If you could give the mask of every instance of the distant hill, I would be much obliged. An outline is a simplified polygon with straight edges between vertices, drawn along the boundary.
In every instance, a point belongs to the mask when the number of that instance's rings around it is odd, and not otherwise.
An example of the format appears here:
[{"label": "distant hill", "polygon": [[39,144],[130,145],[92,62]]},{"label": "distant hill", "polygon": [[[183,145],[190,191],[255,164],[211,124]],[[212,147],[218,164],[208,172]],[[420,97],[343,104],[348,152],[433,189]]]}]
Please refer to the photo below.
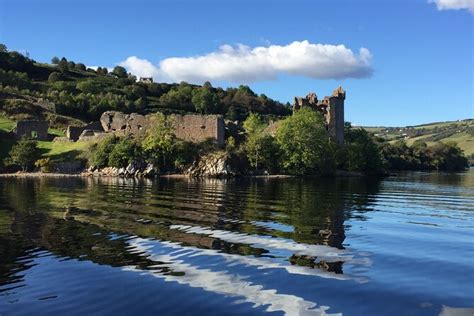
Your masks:
[{"label": "distant hill", "polygon": [[291,114],[290,107],[264,95],[255,93],[247,86],[242,85],[238,87],[225,89],[212,86],[208,81],[201,86],[182,82],[178,84],[155,83],[150,80],[141,80],[130,74],[123,67],[117,66],[111,72],[106,68],[91,69],[80,63],[62,58],[53,58],[51,64],[39,63],[15,51],[9,51],[4,48],[0,53],[0,115],[13,120],[37,118],[49,120],[52,126],[59,128],[72,124],[79,120],[83,122],[98,120],[103,111],[114,110],[129,113],[134,112],[145,114],[150,112],[220,114],[231,120],[242,120],[251,112],[271,117],[279,117]]},{"label": "distant hill", "polygon": [[397,127],[385,127],[381,126],[373,127],[362,127],[366,130],[372,133],[376,136],[392,142],[399,140],[405,140],[408,145],[412,145],[415,141],[422,141],[430,145],[434,144],[436,142],[456,142],[461,149],[463,149],[466,156],[474,155],[474,119],[465,119],[465,120],[438,122],[413,126]]}]

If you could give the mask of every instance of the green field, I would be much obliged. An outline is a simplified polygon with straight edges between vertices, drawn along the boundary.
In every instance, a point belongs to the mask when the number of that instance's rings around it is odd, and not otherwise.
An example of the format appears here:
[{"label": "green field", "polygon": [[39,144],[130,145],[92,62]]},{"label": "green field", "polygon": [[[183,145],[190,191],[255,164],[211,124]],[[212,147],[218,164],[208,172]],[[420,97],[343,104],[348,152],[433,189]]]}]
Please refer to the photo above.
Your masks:
[{"label": "green field", "polygon": [[394,142],[398,140],[405,140],[408,145],[411,145],[417,141],[421,141],[425,142],[429,145],[432,145],[437,142],[455,142],[464,152],[467,157],[474,154],[474,119],[465,119],[467,120],[452,121],[431,123],[414,126],[398,127],[362,127],[371,133],[372,133],[391,142]]}]

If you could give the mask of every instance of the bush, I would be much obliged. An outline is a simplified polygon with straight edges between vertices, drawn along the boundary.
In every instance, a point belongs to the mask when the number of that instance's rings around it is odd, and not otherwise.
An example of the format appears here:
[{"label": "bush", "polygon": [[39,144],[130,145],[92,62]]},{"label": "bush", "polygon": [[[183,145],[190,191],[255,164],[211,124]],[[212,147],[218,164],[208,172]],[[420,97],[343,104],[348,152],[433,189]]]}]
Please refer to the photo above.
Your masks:
[{"label": "bush", "polygon": [[5,165],[16,165],[20,167],[22,171],[26,171],[33,166],[35,162],[40,156],[40,152],[36,141],[27,138],[23,138],[15,144],[10,151],[8,156],[5,161]]},{"label": "bush", "polygon": [[126,167],[130,163],[138,158],[141,154],[141,149],[138,144],[134,142],[131,138],[125,137],[120,139],[117,143],[114,144],[113,148],[108,157],[108,166],[113,167]]},{"label": "bush", "polygon": [[115,145],[118,141],[118,139],[114,134],[105,138],[99,142],[93,145],[91,149],[91,153],[90,164],[93,166],[101,168],[108,166],[110,153],[114,150]]},{"label": "bush", "polygon": [[62,80],[62,77],[60,73],[58,72],[52,72],[48,77],[48,82],[51,83],[52,83]]},{"label": "bush", "polygon": [[49,158],[44,158],[36,160],[35,165],[36,167],[40,169],[41,172],[45,173],[49,173],[53,171],[53,165]]}]

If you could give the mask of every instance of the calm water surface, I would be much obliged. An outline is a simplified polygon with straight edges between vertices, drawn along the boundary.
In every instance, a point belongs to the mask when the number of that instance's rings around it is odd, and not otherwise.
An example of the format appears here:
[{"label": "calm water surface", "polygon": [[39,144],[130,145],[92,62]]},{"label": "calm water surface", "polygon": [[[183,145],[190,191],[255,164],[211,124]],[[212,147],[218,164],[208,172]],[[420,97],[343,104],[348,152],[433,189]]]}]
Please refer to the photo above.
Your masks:
[{"label": "calm water surface", "polygon": [[264,315],[473,315],[474,300],[474,170],[461,174],[409,173],[381,180],[367,179],[272,179],[217,181],[168,180],[146,181],[115,179],[0,179],[0,315]]}]

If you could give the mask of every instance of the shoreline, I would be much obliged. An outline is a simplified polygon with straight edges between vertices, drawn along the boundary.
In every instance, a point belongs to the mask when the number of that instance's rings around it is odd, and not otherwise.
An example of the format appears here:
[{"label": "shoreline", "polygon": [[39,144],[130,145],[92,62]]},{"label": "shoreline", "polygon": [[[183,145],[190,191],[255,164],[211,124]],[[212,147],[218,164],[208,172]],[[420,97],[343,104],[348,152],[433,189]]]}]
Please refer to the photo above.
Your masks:
[{"label": "shoreline", "polygon": [[113,178],[148,179],[160,178],[173,179],[182,179],[186,178],[193,179],[222,179],[245,178],[281,179],[290,178],[308,178],[315,177],[328,178],[361,177],[371,176],[356,172],[337,171],[334,175],[328,176],[308,175],[304,176],[298,175],[281,174],[261,175],[240,175],[216,177],[210,176],[194,177],[188,174],[184,174],[174,173],[157,175],[153,177],[142,177],[117,175],[95,174],[85,172],[77,173],[54,173],[32,172],[1,173],[0,174],[0,178],[64,178],[68,177],[85,178]]}]

